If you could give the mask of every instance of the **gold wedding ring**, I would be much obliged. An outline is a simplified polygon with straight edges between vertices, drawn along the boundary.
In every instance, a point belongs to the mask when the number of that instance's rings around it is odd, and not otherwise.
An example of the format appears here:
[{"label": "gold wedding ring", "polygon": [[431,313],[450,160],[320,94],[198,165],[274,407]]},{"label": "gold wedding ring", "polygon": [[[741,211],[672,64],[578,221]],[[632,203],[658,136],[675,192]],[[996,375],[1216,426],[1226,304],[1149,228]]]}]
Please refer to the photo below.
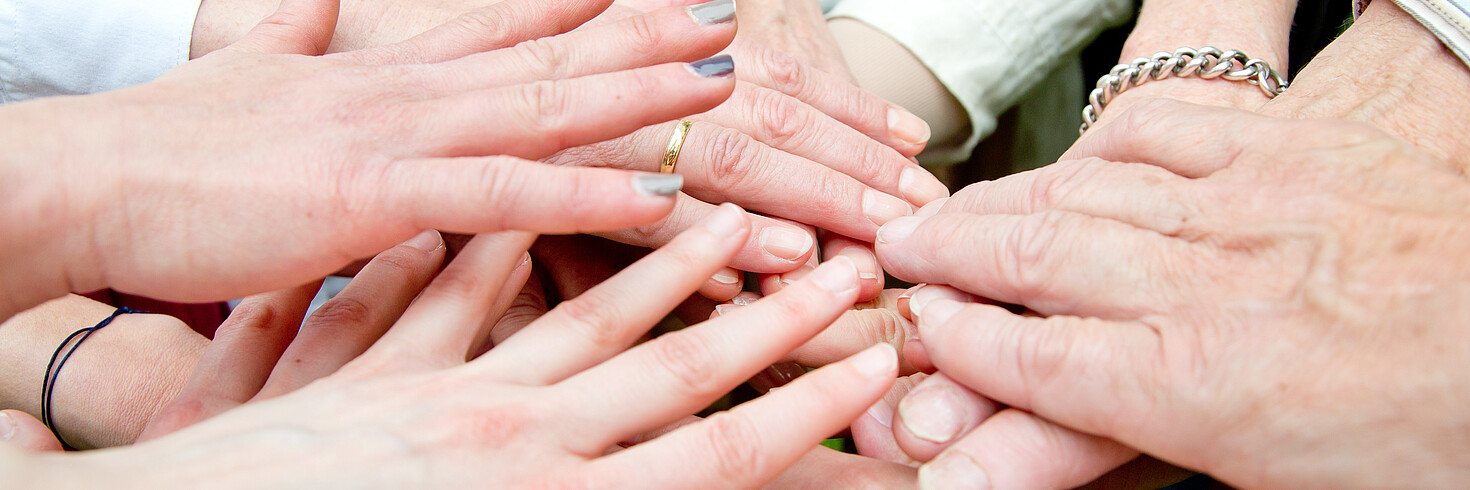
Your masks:
[{"label": "gold wedding ring", "polygon": [[674,173],[678,160],[679,155],[692,122],[688,120],[680,120],[676,126],[667,148],[660,167],[660,172],[666,174]]}]

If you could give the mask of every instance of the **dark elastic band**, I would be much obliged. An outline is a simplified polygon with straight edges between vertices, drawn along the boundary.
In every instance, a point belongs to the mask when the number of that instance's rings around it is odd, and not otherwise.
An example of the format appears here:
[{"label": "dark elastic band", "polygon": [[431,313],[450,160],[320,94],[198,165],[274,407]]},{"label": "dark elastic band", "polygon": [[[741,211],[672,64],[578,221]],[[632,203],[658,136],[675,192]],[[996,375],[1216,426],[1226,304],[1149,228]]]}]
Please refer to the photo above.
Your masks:
[{"label": "dark elastic band", "polygon": [[[123,314],[146,313],[126,307],[119,307],[109,316],[93,327],[84,328],[72,333],[60,344],[49,361],[43,380],[41,403],[40,410],[42,423],[48,427],[64,449],[71,450],[75,449],[64,440],[54,424],[51,415],[51,401],[57,378],[62,367],[82,343],[94,333],[110,324],[116,317]],[[64,356],[60,354],[71,343],[71,347]],[[60,363],[56,362],[60,356]],[[72,343],[75,338],[76,342]]]}]

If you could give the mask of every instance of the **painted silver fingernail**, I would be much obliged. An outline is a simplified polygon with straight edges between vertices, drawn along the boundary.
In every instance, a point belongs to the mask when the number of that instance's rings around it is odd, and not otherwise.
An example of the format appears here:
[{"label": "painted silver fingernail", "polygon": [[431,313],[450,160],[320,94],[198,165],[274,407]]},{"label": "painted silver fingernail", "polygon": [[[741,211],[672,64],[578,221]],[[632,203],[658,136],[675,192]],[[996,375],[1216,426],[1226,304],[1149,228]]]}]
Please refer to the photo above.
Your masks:
[{"label": "painted silver fingernail", "polygon": [[734,0],[714,0],[712,1],[688,7],[687,11],[696,22],[702,25],[718,24],[729,22],[735,19],[736,15],[736,4]]},{"label": "painted silver fingernail", "polygon": [[686,65],[692,73],[698,76],[706,78],[721,77],[729,77],[733,76],[735,68],[734,62],[732,56],[728,55],[721,55],[689,63]]},{"label": "painted silver fingernail", "polygon": [[676,194],[682,189],[683,181],[683,176],[678,174],[665,174],[641,173],[634,176],[632,180],[635,189],[641,194],[648,196],[672,196]]}]

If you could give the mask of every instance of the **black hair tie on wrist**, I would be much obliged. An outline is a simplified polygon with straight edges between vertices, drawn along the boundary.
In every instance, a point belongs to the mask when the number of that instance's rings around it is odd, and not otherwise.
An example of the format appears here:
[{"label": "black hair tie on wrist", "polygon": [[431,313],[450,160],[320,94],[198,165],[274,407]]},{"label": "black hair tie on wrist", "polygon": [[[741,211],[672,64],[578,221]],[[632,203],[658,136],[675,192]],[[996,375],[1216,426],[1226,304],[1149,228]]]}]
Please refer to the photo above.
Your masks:
[{"label": "black hair tie on wrist", "polygon": [[[43,382],[40,411],[42,423],[48,427],[65,450],[76,450],[66,442],[56,428],[52,419],[50,410],[52,397],[61,368],[69,359],[78,347],[94,333],[110,324],[118,315],[137,313],[147,313],[126,307],[119,307],[111,315],[104,319],[95,326],[81,329],[68,336],[58,347],[49,361]],[[70,344],[65,356],[61,356],[62,351]],[[60,363],[56,361],[60,356]]]}]

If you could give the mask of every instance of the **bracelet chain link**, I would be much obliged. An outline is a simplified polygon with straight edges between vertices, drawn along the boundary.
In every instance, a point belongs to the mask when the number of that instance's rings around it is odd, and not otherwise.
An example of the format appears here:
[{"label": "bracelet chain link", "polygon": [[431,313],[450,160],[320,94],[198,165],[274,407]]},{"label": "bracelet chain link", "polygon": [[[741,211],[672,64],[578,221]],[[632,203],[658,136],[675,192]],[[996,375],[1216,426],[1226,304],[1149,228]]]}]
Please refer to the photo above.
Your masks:
[{"label": "bracelet chain link", "polygon": [[1152,80],[1161,80],[1172,76],[1184,78],[1197,76],[1203,79],[1219,78],[1234,81],[1244,81],[1258,87],[1269,97],[1273,98],[1281,94],[1288,86],[1287,79],[1262,59],[1252,58],[1237,50],[1222,50],[1208,46],[1197,50],[1189,47],[1182,47],[1172,52],[1159,52],[1148,58],[1137,58],[1130,63],[1118,64],[1098,80],[1096,87],[1088,97],[1089,104],[1083,108],[1083,122],[1078,133],[1084,133],[1097,122],[1102,110],[1119,94],[1134,86],[1141,85]]}]

